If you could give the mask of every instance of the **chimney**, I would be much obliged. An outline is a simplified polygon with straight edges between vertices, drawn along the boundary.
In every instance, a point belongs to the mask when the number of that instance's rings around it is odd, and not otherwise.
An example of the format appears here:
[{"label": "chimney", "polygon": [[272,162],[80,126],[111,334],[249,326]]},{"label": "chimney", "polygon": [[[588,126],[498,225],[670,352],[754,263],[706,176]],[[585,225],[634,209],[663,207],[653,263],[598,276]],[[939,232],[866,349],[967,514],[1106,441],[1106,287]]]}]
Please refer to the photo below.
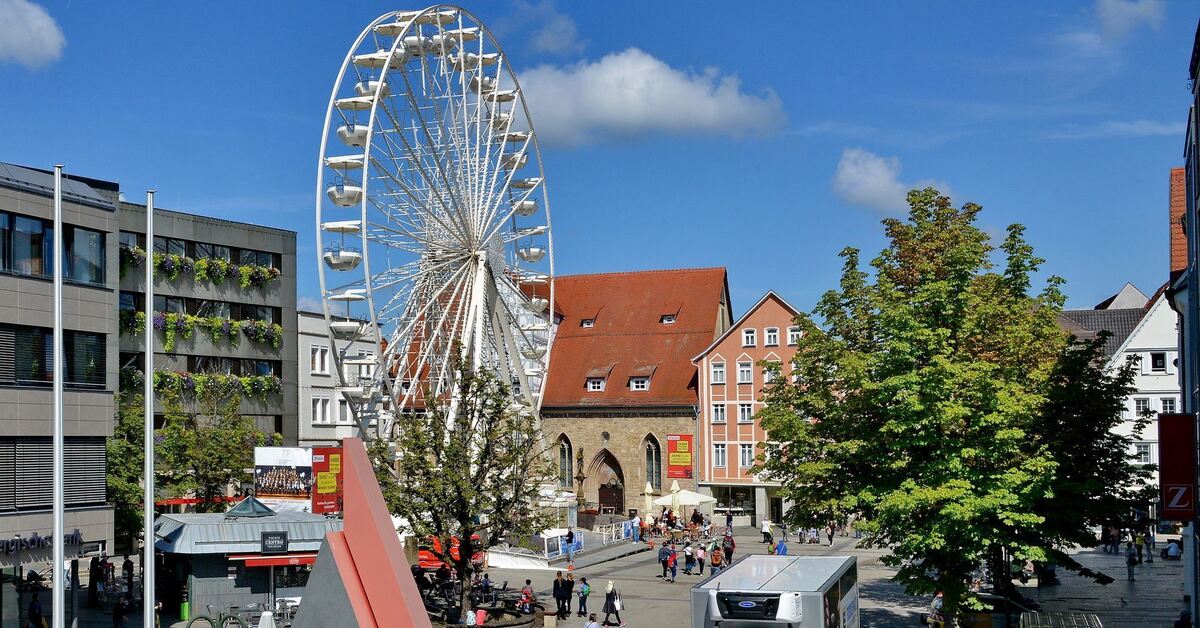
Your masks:
[{"label": "chimney", "polygon": [[1188,264],[1188,254],[1187,237],[1184,231],[1184,222],[1186,211],[1186,181],[1184,168],[1172,168],[1170,175],[1169,197],[1170,237],[1170,269],[1172,274],[1186,269]]}]

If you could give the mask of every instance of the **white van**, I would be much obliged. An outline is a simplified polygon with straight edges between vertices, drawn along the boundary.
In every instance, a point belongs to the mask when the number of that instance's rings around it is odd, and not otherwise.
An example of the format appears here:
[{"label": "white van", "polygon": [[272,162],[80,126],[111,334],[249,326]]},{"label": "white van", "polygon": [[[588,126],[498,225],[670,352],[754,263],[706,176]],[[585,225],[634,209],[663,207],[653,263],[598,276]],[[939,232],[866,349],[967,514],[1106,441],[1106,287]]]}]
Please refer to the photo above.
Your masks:
[{"label": "white van", "polygon": [[692,628],[759,628],[765,626],[788,626],[794,628],[858,628],[860,624],[858,598],[856,556],[790,556],[746,555],[727,568],[692,587]]}]

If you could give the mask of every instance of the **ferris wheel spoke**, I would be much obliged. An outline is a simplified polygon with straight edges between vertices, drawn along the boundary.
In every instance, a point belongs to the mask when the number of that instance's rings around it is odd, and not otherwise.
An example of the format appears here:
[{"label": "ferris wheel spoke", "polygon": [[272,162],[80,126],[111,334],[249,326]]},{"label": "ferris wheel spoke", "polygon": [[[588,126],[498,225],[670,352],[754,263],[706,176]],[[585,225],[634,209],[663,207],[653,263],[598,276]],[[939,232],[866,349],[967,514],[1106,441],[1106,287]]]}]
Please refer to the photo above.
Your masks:
[{"label": "ferris wheel spoke", "polygon": [[[465,234],[459,229],[457,225],[452,226],[443,221],[441,216],[436,212],[430,212],[426,215],[432,219],[449,232],[457,236],[461,243],[466,244]],[[402,188],[407,189],[406,184],[386,170],[382,168],[382,163],[372,157],[372,163],[390,179]],[[453,214],[444,205],[442,209],[446,210],[447,214]]]},{"label": "ferris wheel spoke", "polygon": [[[407,87],[405,95],[417,116],[413,130],[419,125],[429,143],[429,156],[432,156],[432,161],[438,175],[445,184],[447,195],[451,197],[451,204],[462,210],[462,199],[457,197],[454,193],[456,182],[448,178],[441,165],[442,155],[437,154],[435,143],[429,132],[419,105],[413,96],[411,83],[406,72],[401,72]],[[420,160],[409,160],[409,164],[419,164],[418,171],[422,176],[431,191],[436,191],[434,182],[437,178],[427,171],[423,153]],[[390,106],[384,106],[384,111],[394,128],[409,128],[402,125]],[[406,133],[397,134],[405,144],[410,153],[413,152],[413,144],[408,141]],[[444,207],[446,202],[441,199],[439,194],[439,200]],[[418,142],[415,146],[423,146]]]}]

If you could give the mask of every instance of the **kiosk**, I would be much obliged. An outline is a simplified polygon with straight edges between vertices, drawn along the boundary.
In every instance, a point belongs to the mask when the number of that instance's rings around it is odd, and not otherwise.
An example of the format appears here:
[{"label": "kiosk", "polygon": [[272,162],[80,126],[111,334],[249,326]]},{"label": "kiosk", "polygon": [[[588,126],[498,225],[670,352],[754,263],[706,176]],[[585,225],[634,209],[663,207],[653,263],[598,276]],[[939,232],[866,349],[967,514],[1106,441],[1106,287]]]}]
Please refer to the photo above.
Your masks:
[{"label": "kiosk", "polygon": [[736,561],[729,567],[693,586],[691,602],[692,606],[693,628],[759,628],[765,626],[788,626],[792,628],[859,628],[859,617],[856,556],[782,556],[748,555]]}]

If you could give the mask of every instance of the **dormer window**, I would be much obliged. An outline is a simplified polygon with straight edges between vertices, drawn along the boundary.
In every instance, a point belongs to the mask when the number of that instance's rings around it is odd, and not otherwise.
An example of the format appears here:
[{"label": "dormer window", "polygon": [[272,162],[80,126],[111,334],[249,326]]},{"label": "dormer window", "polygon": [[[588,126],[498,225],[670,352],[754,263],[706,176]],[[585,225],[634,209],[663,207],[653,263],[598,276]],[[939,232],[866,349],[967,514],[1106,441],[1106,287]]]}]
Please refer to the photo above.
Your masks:
[{"label": "dormer window", "polygon": [[663,314],[660,318],[660,324],[674,324],[676,321],[676,314]]},{"label": "dormer window", "polygon": [[764,329],[764,346],[778,346],[779,342],[779,332],[778,328],[772,328],[774,327]]},{"label": "dormer window", "polygon": [[799,342],[801,336],[801,332],[799,327],[790,327],[788,330],[788,346],[797,346]]},{"label": "dormer window", "polygon": [[742,329],[743,339],[743,347],[752,347],[756,346],[756,329]]},{"label": "dormer window", "polygon": [[595,323],[595,319],[591,318],[587,319],[582,319],[579,327],[586,328],[590,328],[594,327]]},{"label": "dormer window", "polygon": [[635,391],[646,391],[649,389],[650,379],[649,377],[641,376],[630,378],[630,390]]},{"label": "dormer window", "polygon": [[586,387],[589,392],[602,392],[605,388],[605,378],[587,378],[586,383]]}]

